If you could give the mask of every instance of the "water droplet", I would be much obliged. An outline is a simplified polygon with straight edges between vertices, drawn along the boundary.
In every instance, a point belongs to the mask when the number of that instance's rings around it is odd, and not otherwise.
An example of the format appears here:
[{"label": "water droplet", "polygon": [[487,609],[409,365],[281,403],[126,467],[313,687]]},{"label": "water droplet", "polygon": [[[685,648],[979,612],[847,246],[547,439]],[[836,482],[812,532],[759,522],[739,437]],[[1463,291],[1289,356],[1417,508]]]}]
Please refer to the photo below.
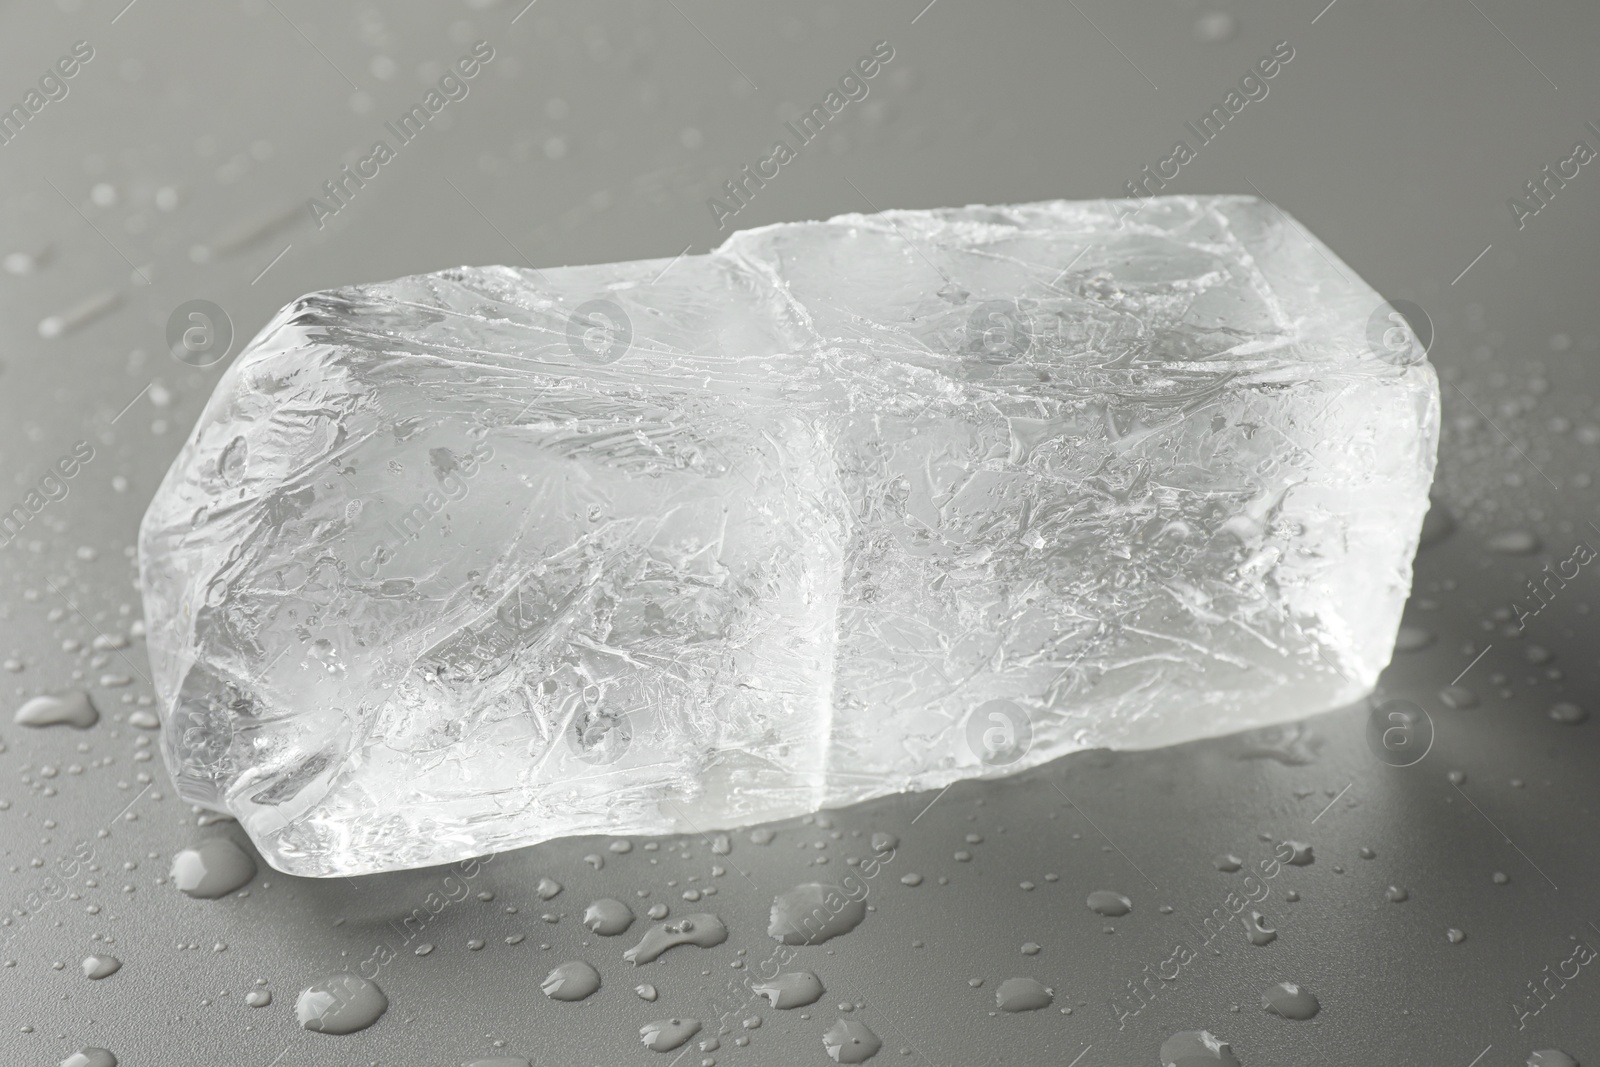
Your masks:
[{"label": "water droplet", "polygon": [[541,984],[541,989],[549,999],[567,1002],[580,1001],[595,993],[601,986],[600,976],[593,966],[583,961],[570,961],[559,965],[550,972]]},{"label": "water droplet", "polygon": [[1012,1013],[1038,1010],[1051,1005],[1054,996],[1047,988],[1032,978],[1011,978],[1002,982],[996,989],[996,1005],[1000,1010]]},{"label": "water droplet", "polygon": [[1578,1061],[1563,1051],[1555,1049],[1547,1049],[1531,1052],[1526,1062],[1528,1067],[1579,1067]]},{"label": "water droplet", "polygon": [[1037,943],[1027,942],[1022,945],[1020,950],[1022,954],[1030,956],[1036,955],[1041,951],[1041,947]]},{"label": "water droplet", "polygon": [[1473,690],[1463,686],[1447,686],[1439,692],[1439,700],[1448,707],[1455,710],[1463,710],[1477,706],[1479,702],[1477,695]]},{"label": "water droplet", "polygon": [[654,1051],[661,1052],[671,1051],[683,1045],[702,1029],[702,1025],[699,1020],[691,1018],[676,1018],[651,1021],[639,1030],[641,1039],[646,1047]]},{"label": "water droplet", "polygon": [[1466,936],[1461,930],[1454,928],[1447,929],[1447,940],[1453,944],[1458,944],[1465,940]]},{"label": "water droplet", "polygon": [[120,960],[112,956],[91,955],[82,960],[81,965],[82,972],[86,978],[93,980],[99,980],[110,976],[118,971],[122,965]]},{"label": "water droplet", "polygon": [[622,933],[631,925],[636,917],[627,904],[613,898],[601,898],[588,905],[582,920],[583,925],[595,934],[602,936],[615,936]]},{"label": "water droplet", "polygon": [[864,919],[866,912],[864,900],[851,898],[839,887],[808,882],[781,894],[775,899],[770,914],[769,935],[788,945],[819,944],[852,931]]},{"label": "water droplet", "polygon": [[1493,884],[1502,885],[1509,883],[1509,877],[1503,872],[1497,871],[1492,874]]},{"label": "water droplet", "polygon": [[715,855],[724,856],[731,854],[731,841],[727,834],[719,833],[712,836],[711,850]]},{"label": "water droplet", "polygon": [[543,900],[550,900],[563,890],[561,884],[547,877],[542,877],[536,885],[536,894]]},{"label": "water droplet", "polygon": [[1163,1067],[1240,1067],[1239,1062],[1233,1053],[1230,1044],[1203,1030],[1189,1030],[1176,1033],[1165,1041],[1161,1048],[1160,1057]]},{"label": "water droplet", "polygon": [[1197,19],[1194,25],[1194,35],[1197,40],[1204,43],[1224,43],[1230,40],[1236,35],[1238,27],[1237,19],[1232,14],[1225,12],[1210,12]]},{"label": "water droplet", "polygon": [[155,730],[160,728],[159,718],[153,713],[144,709],[137,709],[129,715],[128,721],[131,726],[146,730]]},{"label": "water droplet", "polygon": [[765,827],[761,827],[751,831],[749,835],[749,839],[753,844],[760,845],[769,845],[776,837],[775,831]]},{"label": "water droplet", "polygon": [[1227,873],[1236,872],[1242,868],[1242,860],[1238,857],[1231,854],[1226,854],[1216,857],[1213,861],[1214,867],[1219,871]]},{"label": "water droplet", "polygon": [[728,937],[727,927],[714,914],[698,913],[669,922],[660,923],[650,928],[638,944],[623,953],[624,960],[636,964],[650,963],[668,950],[679,945],[690,944],[700,947],[710,947],[723,943]]},{"label": "water droplet", "polygon": [[1447,773],[1447,780],[1454,785],[1460,785],[1465,783],[1467,777],[1465,773],[1459,770],[1452,770]]},{"label": "water droplet", "polygon": [[295,1009],[298,1022],[305,1030],[334,1035],[344,1035],[362,1030],[374,1024],[388,1008],[388,999],[375,983],[356,975],[346,972],[325,977],[311,984],[298,995]]},{"label": "water droplet", "polygon": [[463,1067],[531,1067],[530,1060],[520,1057],[493,1057],[482,1059],[476,1059],[463,1064]]},{"label": "water droplet", "polygon": [[1395,652],[1407,653],[1419,651],[1431,645],[1435,639],[1433,633],[1425,629],[1409,626],[1401,626],[1396,634]]},{"label": "water droplet", "polygon": [[14,721],[19,725],[37,728],[63,724],[86,730],[98,721],[99,715],[86,693],[76,691],[58,696],[37,696],[26,702],[15,714]]},{"label": "water droplet", "polygon": [[1548,713],[1549,718],[1556,722],[1569,725],[1575,725],[1584,722],[1588,716],[1587,711],[1575,704],[1566,702],[1556,704],[1549,708]]},{"label": "water droplet", "polygon": [[1252,910],[1247,918],[1243,919],[1249,940],[1252,945],[1258,947],[1263,947],[1273,942],[1277,936],[1276,930],[1259,910]]},{"label": "water droplet", "polygon": [[655,986],[648,984],[641,984],[635,987],[635,993],[642,999],[648,1002],[652,1002],[656,1000],[658,996],[658,992]]},{"label": "water droplet", "polygon": [[920,885],[924,879],[920,873],[910,872],[902,876],[900,880],[902,884],[912,887]]},{"label": "water droplet", "polygon": [[871,846],[875,852],[886,852],[896,849],[899,843],[899,838],[891,833],[879,831],[872,834],[870,840]]},{"label": "water droplet", "polygon": [[194,847],[182,850],[175,856],[171,870],[171,876],[176,887],[189,896],[200,899],[216,899],[243,887],[255,877],[257,869],[253,859],[229,838],[212,838]]},{"label": "water droplet", "polygon": [[1130,913],[1134,906],[1128,897],[1110,890],[1096,890],[1088,895],[1086,903],[1090,909],[1100,915],[1108,917],[1119,917]]},{"label": "water droplet", "polygon": [[790,1009],[815,1003],[826,991],[818,976],[808,970],[780,974],[771,980],[751,986],[752,991],[757,995],[766,997],[774,1009]]},{"label": "water droplet", "polygon": [[250,990],[246,995],[245,1001],[248,1006],[254,1008],[261,1008],[269,1006],[272,1002],[272,995],[269,990],[261,989]]},{"label": "water droplet", "polygon": [[1314,862],[1313,850],[1311,845],[1301,842],[1289,840],[1281,843],[1291,850],[1291,854],[1284,862],[1290,865],[1299,866],[1307,866]]},{"label": "water droplet", "polygon": [[1486,547],[1497,553],[1511,555],[1527,555],[1536,552],[1540,546],[1539,539],[1530,532],[1522,530],[1512,530],[1498,533],[1489,537]]},{"label": "water droplet", "polygon": [[881,1039],[863,1024],[856,1020],[839,1019],[824,1033],[824,1045],[830,1057],[837,1063],[855,1064],[863,1062],[875,1055],[881,1049]]},{"label": "water droplet", "polygon": [[1293,983],[1284,982],[1270,987],[1263,993],[1262,1004],[1265,1009],[1286,1019],[1298,1021],[1308,1020],[1317,1014],[1320,1009],[1320,1003],[1314,995]]},{"label": "water droplet", "polygon": [[1395,886],[1389,886],[1385,893],[1386,898],[1391,902],[1396,903],[1404,902],[1409,898],[1409,894],[1407,890],[1401,887]]},{"label": "water droplet", "polygon": [[117,1058],[108,1050],[101,1048],[89,1047],[78,1050],[64,1060],[60,1062],[60,1067],[117,1067]]}]

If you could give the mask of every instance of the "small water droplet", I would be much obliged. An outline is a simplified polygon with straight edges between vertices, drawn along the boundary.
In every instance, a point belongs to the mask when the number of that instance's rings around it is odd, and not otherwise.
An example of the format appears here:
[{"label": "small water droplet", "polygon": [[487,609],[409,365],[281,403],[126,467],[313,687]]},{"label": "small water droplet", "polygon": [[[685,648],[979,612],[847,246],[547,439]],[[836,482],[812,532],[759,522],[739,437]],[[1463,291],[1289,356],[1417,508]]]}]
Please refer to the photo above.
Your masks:
[{"label": "small water droplet", "polygon": [[1253,946],[1263,947],[1273,942],[1277,936],[1276,930],[1259,910],[1252,910],[1247,918],[1241,919],[1244,923],[1249,941]]},{"label": "small water droplet", "polygon": [[[75,1052],[60,1062],[60,1067],[117,1067],[118,1062],[116,1056],[106,1049],[94,1047],[86,1047]],[[31,1032],[31,1027],[23,1027],[23,1032]]]},{"label": "small water droplet", "polygon": [[257,870],[254,860],[229,838],[213,838],[191,848],[182,850],[175,856],[171,870],[171,877],[176,887],[190,897],[201,899],[216,899],[243,887],[255,877]]},{"label": "small water droplet", "polygon": [[765,827],[761,827],[751,831],[749,835],[749,839],[753,844],[760,845],[769,845],[776,837],[775,831]]},{"label": "small water droplet", "polygon": [[1447,780],[1451,783],[1458,786],[1465,783],[1467,779],[1466,774],[1459,770],[1452,770],[1447,773]]},{"label": "small water droplet", "polygon": [[1308,1020],[1317,1014],[1320,1009],[1320,1003],[1314,995],[1293,983],[1284,982],[1270,987],[1263,993],[1262,1000],[1263,1008],[1286,1019],[1298,1021]]},{"label": "small water droplet", "polygon": [[1290,855],[1284,862],[1290,865],[1299,866],[1307,866],[1314,862],[1313,850],[1311,845],[1301,842],[1289,840],[1281,843],[1290,850]]},{"label": "small water droplet", "polygon": [[295,1009],[298,1022],[305,1030],[334,1035],[344,1035],[362,1030],[374,1024],[388,1008],[388,999],[376,984],[360,976],[346,972],[325,977],[311,984],[298,995]]},{"label": "small water droplet", "polygon": [[650,984],[641,984],[635,987],[635,993],[642,999],[648,1002],[652,1002],[656,1000],[658,996],[658,992],[655,986]]},{"label": "small water droplet", "polygon": [[1088,895],[1086,903],[1090,909],[1100,915],[1108,917],[1117,917],[1129,914],[1133,908],[1131,900],[1122,894],[1108,890],[1096,890]]},{"label": "small water droplet", "polygon": [[1037,955],[1041,950],[1041,946],[1036,943],[1028,942],[1021,945],[1021,953],[1030,956]]},{"label": "small water droplet", "polygon": [[245,1001],[248,1006],[254,1008],[261,1008],[269,1006],[272,1002],[272,995],[269,990],[261,989],[250,990],[246,995]]},{"label": "small water droplet", "polygon": [[1216,857],[1213,861],[1214,867],[1219,871],[1227,873],[1236,872],[1242,868],[1242,860],[1237,856],[1230,854],[1226,854]]},{"label": "small water droplet", "polygon": [[691,1018],[675,1018],[651,1021],[639,1030],[642,1042],[649,1049],[660,1052],[670,1051],[683,1045],[702,1029],[702,1025],[699,1020]]},{"label": "small water droplet", "polygon": [[1555,1049],[1546,1049],[1531,1052],[1526,1062],[1527,1067],[1579,1067],[1578,1061],[1563,1051]]},{"label": "small water droplet", "polygon": [[913,872],[909,872],[901,877],[900,882],[907,886],[914,887],[920,885],[924,880],[921,874]]},{"label": "small water droplet", "polygon": [[1449,942],[1453,944],[1458,944],[1465,940],[1466,936],[1462,931],[1456,928],[1449,928],[1446,935]]},{"label": "small water droplet", "polygon": [[849,932],[859,925],[866,915],[865,900],[852,898],[839,887],[817,883],[805,883],[779,895],[774,901],[770,915],[769,936],[789,945],[819,944]]},{"label": "small water droplet", "polygon": [[1497,871],[1492,874],[1492,880],[1494,884],[1503,885],[1509,883],[1509,877],[1503,872]]},{"label": "small water droplet", "polygon": [[854,1064],[863,1062],[875,1055],[881,1048],[881,1041],[876,1034],[859,1021],[852,1019],[839,1019],[824,1033],[824,1045],[829,1056],[837,1063]]},{"label": "small water droplet", "polygon": [[86,693],[76,691],[58,696],[38,696],[27,701],[15,714],[14,721],[19,725],[38,728],[56,725],[69,725],[79,729],[89,729],[99,720],[99,714]]},{"label": "small water droplet", "polygon": [[999,1009],[1011,1013],[1039,1010],[1050,1005],[1053,1000],[1053,995],[1048,989],[1034,979],[1025,977],[1006,979],[996,988],[996,1004]]},{"label": "small water droplet", "polygon": [[542,991],[552,1000],[571,1002],[583,1000],[598,990],[601,985],[600,976],[593,966],[583,961],[568,961],[552,969],[541,984]]},{"label": "small water droplet", "polygon": [[1232,39],[1237,34],[1238,24],[1236,17],[1227,12],[1210,12],[1199,17],[1194,24],[1194,37],[1202,43],[1224,43]]},{"label": "small water droplet", "polygon": [[809,971],[798,971],[780,974],[770,980],[751,986],[752,993],[767,998],[772,1007],[786,1010],[815,1003],[826,991],[817,975]]},{"label": "small water droplet", "polygon": [[1497,553],[1511,555],[1527,555],[1536,552],[1540,545],[1540,541],[1533,533],[1523,530],[1512,530],[1497,533],[1489,537],[1486,547]]},{"label": "small water droplet", "polygon": [[1477,694],[1472,690],[1463,686],[1454,685],[1446,687],[1439,692],[1439,700],[1446,706],[1455,710],[1463,710],[1477,706],[1479,702]]},{"label": "small water droplet", "polygon": [[1395,886],[1389,886],[1386,890],[1385,895],[1387,900],[1394,903],[1398,903],[1403,902],[1409,899],[1409,894],[1407,890],[1401,887]]},{"label": "small water droplet", "polygon": [[1575,704],[1568,702],[1562,702],[1551,706],[1548,711],[1549,718],[1556,722],[1568,725],[1576,725],[1586,721],[1588,714],[1586,710]]},{"label": "small water droplet", "polygon": [[1435,639],[1433,633],[1423,628],[1408,626],[1401,626],[1396,634],[1395,652],[1406,653],[1419,651],[1431,645]]},{"label": "small water droplet", "polygon": [[81,969],[85,977],[94,980],[104,979],[115,973],[121,968],[122,964],[120,960],[112,956],[91,955],[81,961]]},{"label": "small water droplet", "polygon": [[631,925],[636,917],[627,904],[613,898],[601,898],[590,904],[585,911],[582,921],[583,925],[595,934],[606,937],[620,935]]},{"label": "small water droplet", "polygon": [[1239,1062],[1232,1052],[1231,1045],[1204,1030],[1192,1030],[1175,1033],[1161,1045],[1160,1057],[1163,1067],[1240,1067]]},{"label": "small water droplet", "polygon": [[536,894],[543,900],[550,900],[563,890],[561,884],[547,877],[541,877],[536,887]]}]

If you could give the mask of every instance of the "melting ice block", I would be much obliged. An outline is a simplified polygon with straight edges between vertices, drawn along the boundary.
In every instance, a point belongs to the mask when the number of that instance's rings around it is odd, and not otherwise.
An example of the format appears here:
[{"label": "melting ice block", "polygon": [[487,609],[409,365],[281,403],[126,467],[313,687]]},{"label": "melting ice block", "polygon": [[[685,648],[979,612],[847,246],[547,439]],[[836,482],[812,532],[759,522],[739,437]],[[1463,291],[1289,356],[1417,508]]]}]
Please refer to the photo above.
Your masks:
[{"label": "melting ice block", "polygon": [[185,799],[236,815],[274,867],[304,875],[350,874],[439,863],[568,834],[726,828],[1027,767],[1083,747],[1145,748],[1302,717],[1363,697],[1390,656],[1432,475],[1439,408],[1436,380],[1418,345],[1395,334],[1380,297],[1273,205],[1248,197],[1173,197],[1144,202],[1067,202],[854,216],[740,232],[706,256],[550,270],[462,269],[309,295],[284,309],[227,371],[147,512],[139,539],[142,579],[167,760]]}]

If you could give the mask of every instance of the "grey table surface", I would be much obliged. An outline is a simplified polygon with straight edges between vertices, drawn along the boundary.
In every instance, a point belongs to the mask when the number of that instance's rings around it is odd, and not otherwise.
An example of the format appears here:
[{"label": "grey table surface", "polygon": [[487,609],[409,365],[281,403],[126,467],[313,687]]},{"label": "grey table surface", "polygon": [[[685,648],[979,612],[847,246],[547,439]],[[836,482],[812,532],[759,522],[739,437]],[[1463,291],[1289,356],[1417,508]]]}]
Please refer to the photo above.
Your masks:
[{"label": "grey table surface", "polygon": [[[64,55],[93,50],[0,152],[0,451],[6,497],[19,500],[81,440],[95,455],[0,557],[0,647],[14,699],[87,688],[104,714],[92,730],[0,728],[0,1063],[55,1064],[86,1045],[111,1049],[122,1064],[455,1064],[495,1055],[548,1064],[827,1064],[823,1033],[838,1018],[859,1019],[884,1040],[876,1062],[1153,1065],[1173,1032],[1203,1028],[1230,1042],[1243,1065],[1389,1063],[1501,1067],[1551,1047],[1600,1064],[1600,980],[1573,939],[1598,945],[1596,729],[1550,717],[1561,703],[1591,709],[1597,689],[1590,568],[1534,602],[1527,580],[1599,540],[1595,493],[1600,172],[1569,161],[1577,141],[1599,148],[1600,14],[1577,0],[1338,0],[983,4],[960,0],[836,3],[365,3],[0,2],[0,105],[19,104]],[[613,851],[606,839],[565,840],[498,857],[409,941],[396,924],[438,890],[444,871],[305,881],[261,869],[246,891],[215,902],[188,899],[167,877],[176,850],[239,827],[201,818],[175,796],[150,735],[128,721],[150,698],[143,644],[97,649],[140,617],[133,542],[141,513],[225,363],[191,368],[167,353],[167,320],[187,300],[224,308],[240,344],[301,292],[467,263],[577,264],[705,251],[725,236],[705,201],[880,40],[895,51],[869,91],[738,213],[736,227],[855,211],[1118,195],[1281,41],[1294,58],[1169,185],[1169,192],[1258,192],[1283,206],[1388,297],[1416,302],[1432,319],[1445,416],[1436,493],[1455,530],[1419,554],[1407,625],[1420,632],[1383,677],[1381,693],[1425,710],[1426,756],[1407,767],[1371,740],[1369,704],[1276,730],[1141,753],[1082,752],[1025,774],[778,824],[770,845],[736,833],[725,856],[694,835]],[[740,980],[771,952],[765,922],[774,893],[799,882],[840,877],[878,831],[899,837],[892,859],[869,883],[869,917],[852,934],[800,952],[828,989],[812,1007],[781,1012],[751,1001]],[[601,894],[721,915],[732,935],[716,949],[680,949],[637,971],[579,923],[584,904]],[[307,204],[479,40],[494,58],[433,123],[331,216],[315,220]],[[292,1007],[306,983],[369,959],[383,945],[387,1015],[346,1038],[302,1031]],[[1196,926],[1248,890],[1278,938],[1256,947],[1236,920],[1202,946]],[[590,959],[605,986],[581,1004],[548,1001],[538,987],[550,966]],[[1215,862],[1230,853],[1257,869],[1284,839],[1311,844],[1315,860],[1250,884]],[[641,1047],[639,1026],[672,1015],[705,1021],[698,1041],[667,1057]],[[1287,980],[1316,994],[1321,1013],[1298,1023],[1263,1011],[1262,990]],[[1049,1009],[996,1013],[995,987],[1032,976],[1055,991]],[[1127,999],[1184,941],[1199,955],[1143,1002]],[[1134,912],[1108,921],[1084,907],[1092,889],[1127,893]],[[89,982],[78,961],[95,952],[123,960],[120,973]],[[1532,553],[1506,554],[1508,532],[1537,538]],[[1476,698],[1454,708],[1439,693],[1454,681]],[[566,887],[549,901],[534,892],[541,876]]]}]

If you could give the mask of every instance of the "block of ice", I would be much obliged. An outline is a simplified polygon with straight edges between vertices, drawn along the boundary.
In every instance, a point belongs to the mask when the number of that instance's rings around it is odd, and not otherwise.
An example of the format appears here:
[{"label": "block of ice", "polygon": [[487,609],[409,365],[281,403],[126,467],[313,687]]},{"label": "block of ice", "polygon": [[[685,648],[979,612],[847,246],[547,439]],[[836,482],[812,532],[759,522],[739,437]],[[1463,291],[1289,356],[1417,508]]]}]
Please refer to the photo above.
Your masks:
[{"label": "block of ice", "polygon": [[282,311],[228,369],[144,517],[139,558],[167,760],[185,799],[234,814],[276,868],[331,876],[431,864],[575,833],[727,828],[967,777],[1008,773],[1087,746],[1149,747],[1302,717],[1363,697],[1390,656],[1431,479],[1438,421],[1437,381],[1416,343],[1370,340],[1383,301],[1277,208],[1248,196],[1151,200],[1130,220],[1124,202],[1066,202],[853,216],[739,232],[710,255],[554,270],[462,269],[309,295]]}]

